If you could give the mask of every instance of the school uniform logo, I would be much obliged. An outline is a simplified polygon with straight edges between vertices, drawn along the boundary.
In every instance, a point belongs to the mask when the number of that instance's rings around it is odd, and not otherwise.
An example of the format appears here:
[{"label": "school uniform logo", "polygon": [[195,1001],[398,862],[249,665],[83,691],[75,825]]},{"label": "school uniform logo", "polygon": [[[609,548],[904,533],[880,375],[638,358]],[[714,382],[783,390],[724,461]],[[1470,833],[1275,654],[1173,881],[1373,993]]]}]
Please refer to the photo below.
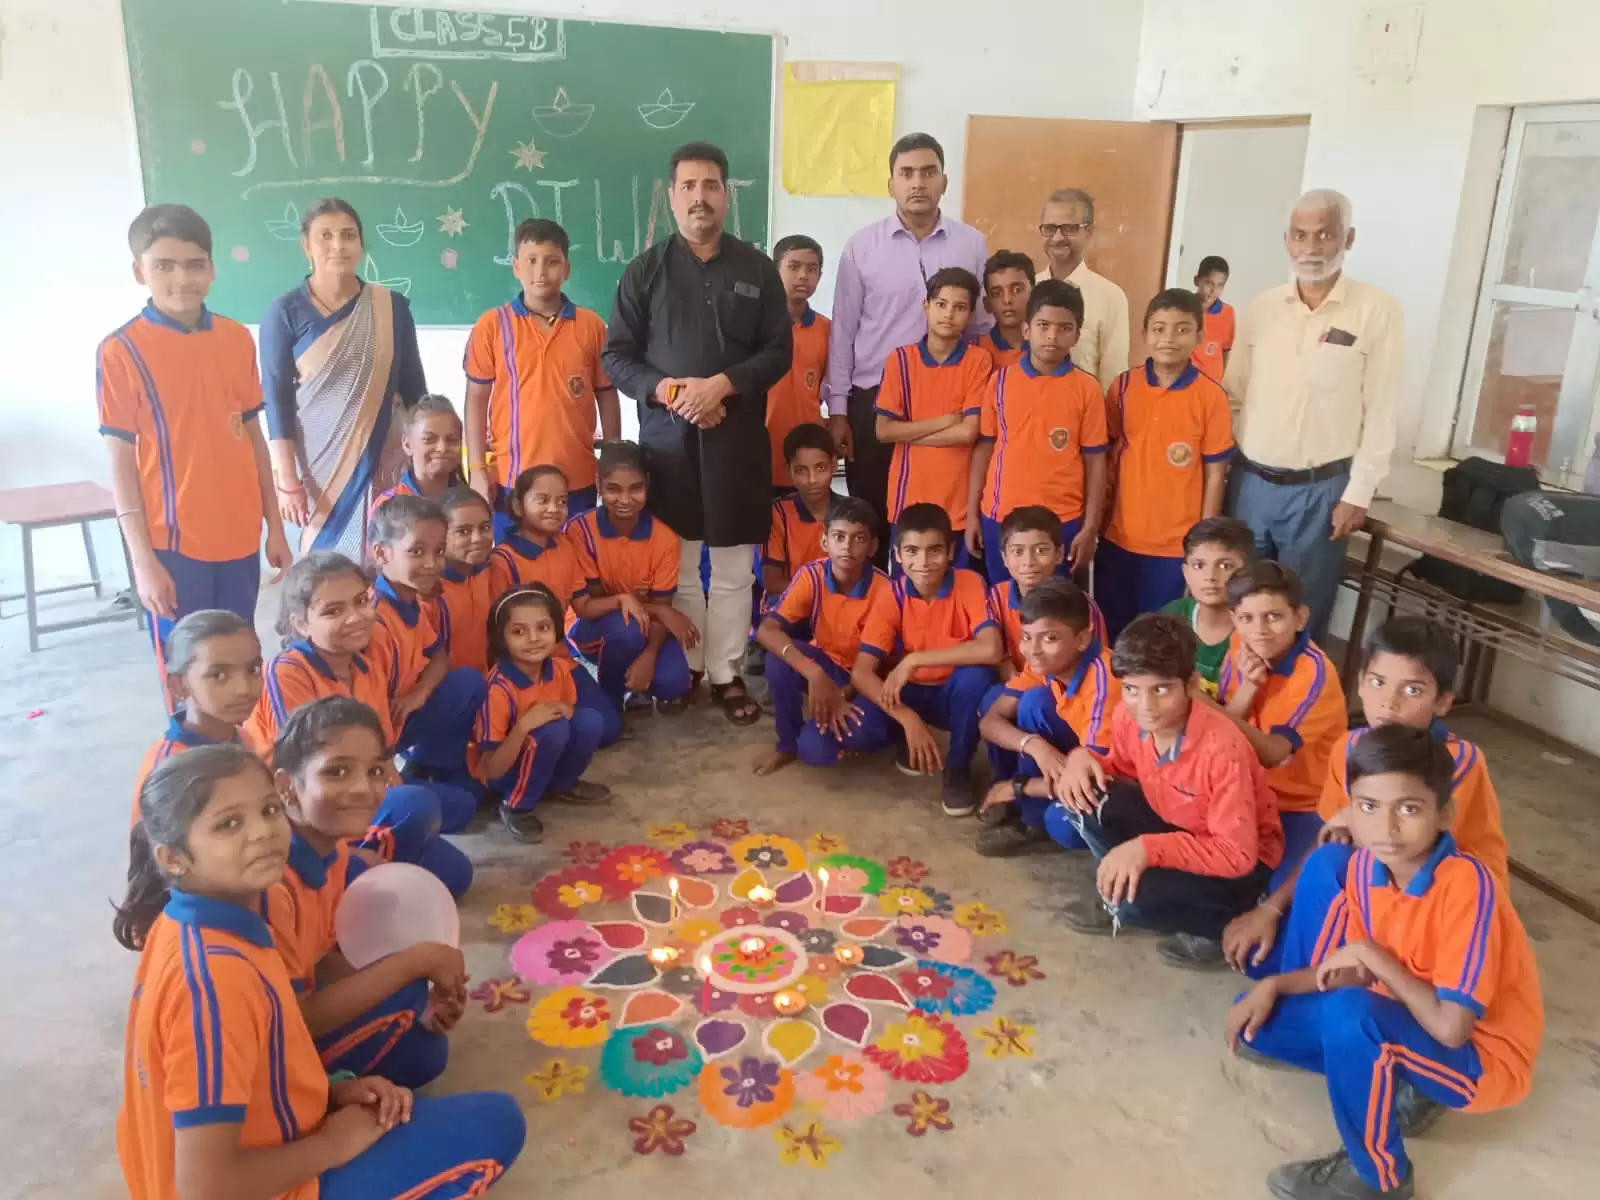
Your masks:
[{"label": "school uniform logo", "polygon": [[1049,431],[1049,441],[1053,449],[1059,452],[1066,450],[1070,441],[1070,431],[1064,427],[1056,427]]},{"label": "school uniform logo", "polygon": [[244,435],[244,421],[242,415],[236,411],[229,414],[228,421],[230,432],[235,438],[242,438]]},{"label": "school uniform logo", "polygon": [[1190,444],[1183,442],[1174,442],[1167,447],[1166,455],[1167,459],[1172,466],[1182,468],[1190,464],[1194,455],[1194,449]]},{"label": "school uniform logo", "polygon": [[1220,347],[1218,342],[1214,341],[1208,341],[1204,347],[1203,354],[1208,357],[1216,357],[1220,352]]},{"label": "school uniform logo", "polygon": [[574,398],[581,398],[584,393],[584,382],[582,376],[574,374],[566,379],[566,387],[570,395]]},{"label": "school uniform logo", "polygon": [[804,386],[807,391],[817,391],[819,383],[818,373],[814,368],[806,372],[804,379]]}]

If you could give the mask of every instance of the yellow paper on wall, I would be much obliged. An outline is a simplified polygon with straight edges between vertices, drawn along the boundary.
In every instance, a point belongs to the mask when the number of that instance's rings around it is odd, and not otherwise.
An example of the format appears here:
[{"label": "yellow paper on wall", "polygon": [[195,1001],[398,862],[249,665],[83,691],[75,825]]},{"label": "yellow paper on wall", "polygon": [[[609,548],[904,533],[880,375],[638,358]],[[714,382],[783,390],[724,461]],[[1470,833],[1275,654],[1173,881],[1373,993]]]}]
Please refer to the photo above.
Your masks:
[{"label": "yellow paper on wall", "polygon": [[785,64],[781,141],[782,184],[790,194],[885,196],[887,192],[887,154],[893,142],[895,91],[898,69],[894,64],[797,62]]}]

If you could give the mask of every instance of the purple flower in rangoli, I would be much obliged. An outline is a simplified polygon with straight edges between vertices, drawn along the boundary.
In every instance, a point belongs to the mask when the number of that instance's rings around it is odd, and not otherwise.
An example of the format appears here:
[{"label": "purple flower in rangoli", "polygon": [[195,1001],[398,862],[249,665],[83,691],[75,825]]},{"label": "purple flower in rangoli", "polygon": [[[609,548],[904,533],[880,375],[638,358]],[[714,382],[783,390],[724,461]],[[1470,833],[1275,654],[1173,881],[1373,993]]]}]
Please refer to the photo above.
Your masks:
[{"label": "purple flower in rangoli", "polygon": [[809,920],[804,914],[792,911],[779,911],[765,918],[764,924],[781,929],[793,935],[799,935],[809,927]]},{"label": "purple flower in rangoli", "polygon": [[788,865],[788,857],[782,848],[773,846],[759,845],[748,848],[744,855],[744,861],[753,866],[771,868],[783,867]]},{"label": "purple flower in rangoli", "polygon": [[656,1028],[633,1039],[633,1051],[635,1059],[640,1062],[646,1062],[657,1067],[664,1067],[671,1061],[687,1058],[687,1044],[678,1034]]},{"label": "purple flower in rangoli", "polygon": [[737,1067],[730,1066],[721,1069],[721,1074],[726,1084],[723,1093],[734,1098],[738,1107],[747,1108],[755,1104],[772,1102],[781,1076],[778,1064],[755,1057],[745,1057]]},{"label": "purple flower in rangoli", "polygon": [[900,945],[920,956],[929,955],[939,944],[942,938],[939,933],[920,924],[899,927],[896,931],[896,939]]},{"label": "purple flower in rangoli", "polygon": [[710,841],[691,841],[677,848],[670,857],[674,865],[682,873],[694,875],[706,875],[731,873],[737,865],[721,843]]},{"label": "purple flower in rangoli", "polygon": [[547,953],[547,961],[553,970],[567,974],[584,972],[600,958],[602,948],[590,939],[581,936],[568,940],[554,942]]}]

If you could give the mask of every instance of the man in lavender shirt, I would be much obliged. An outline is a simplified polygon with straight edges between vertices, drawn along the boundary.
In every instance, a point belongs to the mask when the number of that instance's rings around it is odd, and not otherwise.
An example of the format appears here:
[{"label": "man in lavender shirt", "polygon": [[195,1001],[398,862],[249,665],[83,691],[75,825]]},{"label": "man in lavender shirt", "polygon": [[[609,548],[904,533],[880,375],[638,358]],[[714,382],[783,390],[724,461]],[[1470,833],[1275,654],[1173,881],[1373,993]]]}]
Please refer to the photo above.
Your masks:
[{"label": "man in lavender shirt", "polygon": [[[829,410],[829,428],[847,460],[846,473],[850,493],[869,502],[883,520],[892,447],[880,443],[875,436],[875,401],[887,358],[896,348],[919,341],[925,334],[926,281],[944,267],[964,267],[980,279],[988,252],[985,236],[973,227],[943,215],[938,207],[948,184],[941,144],[927,133],[911,133],[898,140],[891,149],[889,191],[896,204],[895,214],[855,232],[844,247],[837,270],[827,372],[821,395]],[[992,325],[992,317],[981,307],[974,315],[967,336],[974,341]],[[887,554],[887,538],[880,536],[880,557]]]}]

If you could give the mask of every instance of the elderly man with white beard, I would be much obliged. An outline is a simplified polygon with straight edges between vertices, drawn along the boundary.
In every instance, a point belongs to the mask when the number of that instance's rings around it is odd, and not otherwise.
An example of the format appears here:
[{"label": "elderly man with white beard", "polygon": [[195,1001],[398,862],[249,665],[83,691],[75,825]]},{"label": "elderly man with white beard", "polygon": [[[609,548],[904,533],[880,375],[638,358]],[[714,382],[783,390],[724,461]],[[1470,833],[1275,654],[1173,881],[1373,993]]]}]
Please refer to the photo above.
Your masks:
[{"label": "elderly man with white beard", "polygon": [[1395,439],[1395,406],[1403,372],[1403,317],[1397,302],[1388,294],[1343,274],[1343,259],[1356,238],[1348,199],[1336,190],[1309,191],[1294,205],[1285,239],[1294,279],[1257,296],[1245,310],[1223,381],[1235,407],[1234,515],[1252,527],[1258,556],[1275,559],[1299,573],[1311,615],[1307,628],[1315,641],[1324,636],[1339,581],[1348,535],[1360,527],[1376,490],[1387,473]]}]

